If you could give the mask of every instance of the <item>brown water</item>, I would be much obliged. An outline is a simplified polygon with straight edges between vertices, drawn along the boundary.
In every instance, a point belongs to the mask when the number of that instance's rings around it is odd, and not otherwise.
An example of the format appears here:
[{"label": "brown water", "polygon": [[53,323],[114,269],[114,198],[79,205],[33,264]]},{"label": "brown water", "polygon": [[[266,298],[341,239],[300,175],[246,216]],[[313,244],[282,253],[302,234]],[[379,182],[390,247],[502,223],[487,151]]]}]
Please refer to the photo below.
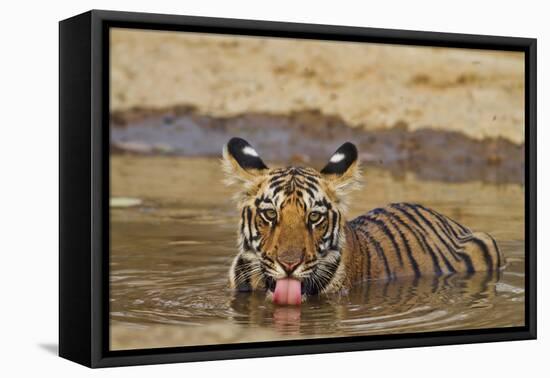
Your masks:
[{"label": "brown water", "polygon": [[232,192],[222,184],[222,174],[216,159],[151,156],[113,156],[111,161],[112,197],[140,198],[141,204],[130,207],[113,207],[111,213],[111,349],[127,349],[320,337],[328,337],[520,326],[524,323],[524,187],[516,184],[499,185],[476,182],[453,184],[418,180],[411,174],[396,176],[381,170],[365,171],[364,187],[352,196],[349,219],[378,206],[391,202],[405,201],[416,202],[432,207],[474,229],[491,233],[497,240],[508,261],[506,269],[497,277],[480,273],[468,278],[458,276],[366,283],[351,290],[348,295],[311,300],[298,307],[278,307],[266,302],[261,294],[234,294],[226,288],[228,267],[236,251],[237,210],[231,199]]}]

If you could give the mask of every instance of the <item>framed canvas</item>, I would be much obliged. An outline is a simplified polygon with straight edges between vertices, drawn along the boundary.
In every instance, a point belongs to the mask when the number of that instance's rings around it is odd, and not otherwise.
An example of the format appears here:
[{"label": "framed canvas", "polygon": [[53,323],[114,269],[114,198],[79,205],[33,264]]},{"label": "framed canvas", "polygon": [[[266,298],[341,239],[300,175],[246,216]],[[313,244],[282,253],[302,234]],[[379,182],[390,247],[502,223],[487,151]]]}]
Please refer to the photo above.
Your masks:
[{"label": "framed canvas", "polygon": [[536,39],[103,11],[94,10],[60,22],[60,188],[59,353],[63,357],[91,367],[145,364],[531,339],[536,338]]}]

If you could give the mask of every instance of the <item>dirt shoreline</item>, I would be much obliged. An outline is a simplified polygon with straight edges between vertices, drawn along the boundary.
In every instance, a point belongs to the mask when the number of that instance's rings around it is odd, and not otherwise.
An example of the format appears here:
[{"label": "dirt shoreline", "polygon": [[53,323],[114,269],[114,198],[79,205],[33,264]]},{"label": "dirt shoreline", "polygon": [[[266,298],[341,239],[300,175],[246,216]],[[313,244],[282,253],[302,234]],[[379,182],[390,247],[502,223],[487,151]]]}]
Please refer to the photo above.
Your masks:
[{"label": "dirt shoreline", "polygon": [[[460,132],[429,128],[411,130],[406,121],[398,121],[390,128],[372,129],[352,128],[339,115],[326,115],[317,109],[297,111],[287,114],[247,113],[233,116],[217,117],[203,114],[192,105],[184,105],[162,108],[137,107],[127,110],[113,112],[111,116],[111,153],[155,154],[194,157],[219,157],[223,145],[232,136],[242,136],[254,145],[266,162],[286,164],[310,165],[319,168],[339,145],[348,140],[356,143],[360,151],[360,159],[365,167],[374,166],[389,170],[397,176],[412,172],[424,179],[452,182],[479,181],[494,183],[524,183],[524,143],[515,143],[503,137],[486,137],[482,139],[475,139]],[[279,160],[281,156],[289,157],[284,161]]]},{"label": "dirt shoreline", "polygon": [[430,128],[464,133],[474,139],[504,137],[516,143],[524,143],[524,54],[519,52],[488,51],[472,49],[446,48],[274,38],[264,38],[194,33],[181,33],[115,29],[111,33],[111,92],[110,105],[112,110],[127,110],[137,106],[148,108],[163,108],[190,103],[202,113],[217,117],[232,117],[249,113],[272,114],[288,114],[309,109],[322,109],[324,113],[337,115],[351,127],[369,130],[391,128],[402,119],[411,130]]}]

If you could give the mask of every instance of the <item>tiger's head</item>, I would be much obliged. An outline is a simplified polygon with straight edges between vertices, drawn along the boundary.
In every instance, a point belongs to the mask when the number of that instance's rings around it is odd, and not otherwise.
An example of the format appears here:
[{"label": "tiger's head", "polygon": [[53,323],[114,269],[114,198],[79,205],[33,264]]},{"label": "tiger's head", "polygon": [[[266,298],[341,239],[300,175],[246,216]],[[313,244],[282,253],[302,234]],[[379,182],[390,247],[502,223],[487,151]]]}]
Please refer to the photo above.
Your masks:
[{"label": "tiger's head", "polygon": [[241,216],[238,232],[239,252],[232,264],[230,271],[230,287],[243,291],[264,288],[269,299],[278,304],[299,304],[309,296],[336,290],[341,286],[344,274],[341,253],[345,243],[345,224],[344,215],[346,194],[357,185],[359,174],[357,148],[349,142],[339,147],[321,171],[302,167],[268,168],[251,145],[243,139],[233,137],[223,149],[223,164],[228,183],[237,187],[237,200]]}]

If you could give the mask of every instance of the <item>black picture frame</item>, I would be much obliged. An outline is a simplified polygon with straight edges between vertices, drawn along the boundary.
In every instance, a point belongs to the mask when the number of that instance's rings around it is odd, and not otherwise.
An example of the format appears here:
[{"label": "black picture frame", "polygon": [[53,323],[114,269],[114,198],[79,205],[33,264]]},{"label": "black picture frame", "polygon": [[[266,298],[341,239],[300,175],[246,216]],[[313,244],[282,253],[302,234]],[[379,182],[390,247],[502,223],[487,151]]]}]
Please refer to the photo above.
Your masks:
[{"label": "black picture frame", "polygon": [[[536,39],[479,35],[458,34],[290,23],[93,10],[59,22],[59,186],[60,219],[59,233],[59,356],[90,367],[100,367],[272,356],[471,343],[532,339],[536,337]],[[200,346],[119,351],[109,351],[109,297],[109,46],[108,31],[112,27],[213,33],[410,45],[520,51],[525,52],[525,194],[526,302],[524,327],[389,335]]]}]

